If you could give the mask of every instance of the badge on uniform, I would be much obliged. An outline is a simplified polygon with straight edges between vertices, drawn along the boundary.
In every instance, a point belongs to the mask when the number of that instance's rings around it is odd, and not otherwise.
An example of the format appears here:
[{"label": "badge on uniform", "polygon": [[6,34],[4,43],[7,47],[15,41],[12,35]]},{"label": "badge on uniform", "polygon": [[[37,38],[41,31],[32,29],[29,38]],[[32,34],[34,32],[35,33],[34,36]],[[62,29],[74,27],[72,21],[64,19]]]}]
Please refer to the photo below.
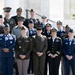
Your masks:
[{"label": "badge on uniform", "polygon": [[8,39],[8,37],[5,37],[5,41],[9,40]]},{"label": "badge on uniform", "polygon": [[21,48],[21,46],[18,47]]}]

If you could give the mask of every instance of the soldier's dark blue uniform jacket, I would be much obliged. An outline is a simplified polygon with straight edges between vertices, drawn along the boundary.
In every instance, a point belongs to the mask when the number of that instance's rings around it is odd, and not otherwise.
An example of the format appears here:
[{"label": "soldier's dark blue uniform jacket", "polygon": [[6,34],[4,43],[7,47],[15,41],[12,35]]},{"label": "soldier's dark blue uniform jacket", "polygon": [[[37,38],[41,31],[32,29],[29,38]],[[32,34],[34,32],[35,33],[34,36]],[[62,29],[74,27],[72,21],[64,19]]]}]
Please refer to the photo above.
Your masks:
[{"label": "soldier's dark blue uniform jacket", "polygon": [[44,33],[43,31],[42,34],[46,36],[47,38],[50,37],[51,37],[51,31],[49,32],[48,33],[46,29]]},{"label": "soldier's dark blue uniform jacket", "polygon": [[58,37],[62,37],[63,34],[65,34],[65,31],[61,30],[59,31],[57,31],[57,35]]},{"label": "soldier's dark blue uniform jacket", "polygon": [[[65,68],[66,74],[64,75],[69,75],[70,71],[70,65],[72,69],[72,74],[75,75],[75,39],[73,38],[70,42],[69,38],[66,38],[63,43],[63,48],[64,56],[65,64]],[[71,59],[70,61],[66,56],[66,55],[74,57]]]},{"label": "soldier's dark blue uniform jacket", "polygon": [[29,36],[31,37],[35,35],[36,35],[36,29],[34,27],[31,31],[29,28]]},{"label": "soldier's dark blue uniform jacket", "polygon": [[3,35],[5,34],[0,34],[0,45],[1,49],[6,48],[7,48],[11,51],[9,53],[5,53],[2,49],[2,55],[0,56],[5,57],[13,57],[13,49],[15,45],[16,41],[16,39],[14,35],[13,34]]},{"label": "soldier's dark blue uniform jacket", "polygon": [[52,42],[52,37],[50,37],[49,40],[49,48],[47,53],[49,54],[52,53],[50,54],[55,54],[60,55],[61,54],[61,50],[62,42],[61,38],[57,37],[56,37],[54,42]]},{"label": "soldier's dark blue uniform jacket", "polygon": [[69,38],[66,38],[63,43],[63,50],[65,57],[67,55],[75,57],[75,39],[72,39],[71,44],[70,46],[69,44],[69,40],[70,42]]},{"label": "soldier's dark blue uniform jacket", "polygon": [[41,24],[43,33],[46,29],[46,24],[42,23]]}]

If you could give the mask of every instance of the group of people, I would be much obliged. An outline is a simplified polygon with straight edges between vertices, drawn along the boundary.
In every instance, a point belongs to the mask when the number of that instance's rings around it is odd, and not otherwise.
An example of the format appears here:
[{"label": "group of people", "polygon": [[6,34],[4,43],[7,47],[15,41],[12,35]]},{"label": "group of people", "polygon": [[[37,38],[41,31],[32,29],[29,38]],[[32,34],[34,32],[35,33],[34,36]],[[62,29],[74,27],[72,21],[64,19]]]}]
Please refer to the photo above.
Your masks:
[{"label": "group of people", "polygon": [[[4,13],[5,17],[3,18],[1,14],[0,17],[0,67],[2,74],[0,75],[13,75],[13,69],[17,70],[16,71],[16,75],[25,75],[29,74],[40,75],[47,75],[48,73],[48,66],[49,68],[49,75],[59,75],[59,71],[60,61],[61,63],[61,74],[64,75],[75,75],[75,44],[74,33],[73,29],[71,29],[67,24],[66,27],[62,29],[63,25],[61,21],[57,21],[57,29],[52,27],[52,25],[51,24],[47,22],[47,18],[48,17],[44,16],[41,17],[42,21],[39,21],[41,20],[35,18],[35,12],[32,8],[30,11],[30,16],[32,16],[28,19],[24,18],[22,15],[22,8],[18,8],[16,11],[17,15],[10,18],[10,13],[11,9],[10,7],[6,7],[2,10],[4,10]],[[72,72],[72,74],[69,73]]]}]

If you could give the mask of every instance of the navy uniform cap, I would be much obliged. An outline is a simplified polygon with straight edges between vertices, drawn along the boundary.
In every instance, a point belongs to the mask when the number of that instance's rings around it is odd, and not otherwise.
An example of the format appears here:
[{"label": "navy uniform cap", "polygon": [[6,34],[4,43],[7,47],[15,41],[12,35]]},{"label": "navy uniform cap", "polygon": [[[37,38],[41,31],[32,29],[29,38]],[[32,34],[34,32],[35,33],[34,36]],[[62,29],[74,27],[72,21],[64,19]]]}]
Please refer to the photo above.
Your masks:
[{"label": "navy uniform cap", "polygon": [[47,22],[46,27],[52,27],[50,23],[48,23]]},{"label": "navy uniform cap", "polygon": [[58,29],[54,28],[50,31],[53,32],[57,32],[57,30]]},{"label": "navy uniform cap", "polygon": [[30,25],[31,24],[34,24],[33,20],[29,20]]},{"label": "navy uniform cap", "polygon": [[10,12],[12,8],[10,7],[7,7],[3,8],[4,12]]},{"label": "navy uniform cap", "polygon": [[62,22],[61,21],[57,21],[57,25],[62,25]]},{"label": "navy uniform cap", "polygon": [[36,28],[36,30],[42,30],[42,26],[41,25],[37,25]]},{"label": "navy uniform cap", "polygon": [[74,32],[73,29],[70,29],[69,32],[72,33]]},{"label": "navy uniform cap", "polygon": [[10,27],[8,23],[6,23],[4,27],[4,29],[10,29]]},{"label": "navy uniform cap", "polygon": [[20,21],[25,21],[25,18],[23,17],[17,17],[17,21],[19,22]]}]

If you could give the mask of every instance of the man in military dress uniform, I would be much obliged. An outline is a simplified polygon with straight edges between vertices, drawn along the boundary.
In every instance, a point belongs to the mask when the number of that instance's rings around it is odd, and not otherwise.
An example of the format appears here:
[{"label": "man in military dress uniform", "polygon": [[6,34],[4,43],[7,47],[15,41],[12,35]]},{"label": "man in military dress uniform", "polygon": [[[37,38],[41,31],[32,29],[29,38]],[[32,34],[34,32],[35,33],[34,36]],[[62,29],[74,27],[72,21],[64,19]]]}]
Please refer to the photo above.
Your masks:
[{"label": "man in military dress uniform", "polygon": [[20,6],[19,9],[18,7],[16,11],[17,15],[16,16],[12,16],[12,17],[15,21],[16,25],[18,25],[18,17],[23,17],[24,18],[22,15],[22,8]]},{"label": "man in military dress uniform", "polygon": [[43,33],[44,32],[46,28],[47,21],[47,17],[46,16],[42,16],[41,18],[42,20],[41,24],[42,28]]},{"label": "man in military dress uniform", "polygon": [[[57,36],[61,38],[63,42],[63,36],[65,33],[66,32],[62,29],[62,25],[63,25],[61,21],[57,21],[57,27],[58,31],[57,32]],[[64,75],[65,71],[64,64],[63,56],[63,52],[61,52],[62,57],[61,58],[61,69],[62,75]]]},{"label": "man in military dress uniform", "polygon": [[31,18],[34,22],[34,24],[36,20],[35,19],[35,12],[32,8],[30,11],[30,20]]},{"label": "man in military dress uniform", "polygon": [[18,21],[18,25],[13,28],[12,31],[12,35],[13,33],[16,37],[20,37],[21,35],[21,28],[24,27],[25,28],[27,33],[26,34],[28,37],[29,35],[29,33],[28,28],[23,25],[24,19],[23,17],[18,17],[17,20]]},{"label": "man in military dress uniform", "polygon": [[29,20],[33,20],[34,24],[34,27],[36,27],[36,23],[35,12],[32,8],[30,11],[30,18],[26,19],[25,20],[24,24],[27,28],[28,26]]},{"label": "man in military dress uniform", "polygon": [[65,39],[64,38],[63,47],[63,51],[64,55],[65,65],[66,74],[64,75],[70,75],[70,71],[71,73],[70,68],[71,66],[72,74],[73,75],[75,75],[75,44],[74,33],[73,29],[70,29],[68,33],[68,35],[69,37]]},{"label": "man in military dress uniform", "polygon": [[46,28],[44,32],[41,33],[47,37],[47,38],[50,37],[51,37],[51,29],[52,27],[50,23],[47,23],[46,26]]},{"label": "man in military dress uniform", "polygon": [[49,40],[48,46],[49,46],[47,54],[48,54],[49,58],[48,61],[49,59],[49,75],[59,75],[59,68],[61,56],[60,54],[61,52],[62,41],[61,38],[57,37],[57,31],[54,27],[51,31],[51,38]]},{"label": "man in military dress uniform", "polygon": [[[34,28],[34,24],[33,20],[30,20],[28,25],[29,29],[29,36],[31,39],[32,41],[32,38],[35,34],[36,36],[36,29]],[[28,74],[31,74],[31,71],[33,75],[33,58],[32,53],[34,52],[31,52],[30,57],[30,61],[28,70]]]},{"label": "man in military dress uniform", "polygon": [[[49,39],[51,36],[51,29],[52,27],[50,23],[48,23],[46,24],[46,28],[45,32],[41,33],[46,36],[49,43]],[[44,75],[47,75],[48,67],[47,68],[48,64],[47,66],[48,62],[48,58],[47,51],[46,52],[46,57],[45,66]],[[49,47],[49,46],[48,45],[48,47]],[[48,50],[48,49],[47,48],[47,50]]]},{"label": "man in military dress uniform", "polygon": [[0,37],[0,48],[2,49],[1,54],[1,63],[2,75],[13,75],[13,65],[14,61],[13,60],[13,56],[14,54],[13,49],[15,46],[16,40],[15,36],[9,33],[10,32],[10,28],[8,24],[6,26],[5,24],[4,30],[4,34],[1,34]]},{"label": "man in military dress uniform", "polygon": [[62,22],[61,21],[57,21],[57,27],[58,31],[57,32],[57,36],[61,38],[63,35],[64,33],[65,35],[65,32],[62,28]]},{"label": "man in military dress uniform", "polygon": [[32,41],[33,43],[32,42],[33,46],[32,44],[33,56],[33,65],[34,63],[33,68],[34,75],[44,75],[44,70],[45,64],[46,52],[48,44],[47,46],[47,40],[46,36],[44,36],[40,33],[42,33],[42,27],[40,25],[36,27],[37,31],[36,29],[37,34],[38,35],[34,36]]},{"label": "man in military dress uniform", "polygon": [[29,36],[31,37],[35,35],[36,35],[36,29],[34,28],[34,24],[33,20],[30,20],[28,25],[29,27]]},{"label": "man in military dress uniform", "polygon": [[16,25],[15,20],[10,17],[11,7],[5,7],[4,9],[3,7],[5,17],[4,18],[4,24],[8,23],[10,26],[11,31],[12,29],[15,25]]},{"label": "man in military dress uniform", "polygon": [[62,39],[63,40],[66,38],[68,38],[68,33],[70,29],[70,28],[67,24],[65,27],[65,34],[63,34]]},{"label": "man in military dress uniform", "polygon": [[[25,28],[27,33],[26,34],[28,37],[29,35],[29,33],[28,28],[23,25],[24,19],[23,17],[18,17],[17,19],[18,23],[19,24],[12,29],[12,35],[13,33],[16,37],[17,38],[21,36],[21,28],[24,27]],[[16,75],[18,75],[18,71],[16,61],[15,59],[15,64],[14,64],[16,71]]]},{"label": "man in military dress uniform", "polygon": [[20,75],[27,75],[27,70],[29,65],[30,53],[32,49],[32,45],[30,37],[26,36],[26,31],[24,27],[23,28],[22,26],[21,31],[22,36],[18,38],[17,38],[15,50],[17,55],[16,54],[18,68],[19,74]]}]

